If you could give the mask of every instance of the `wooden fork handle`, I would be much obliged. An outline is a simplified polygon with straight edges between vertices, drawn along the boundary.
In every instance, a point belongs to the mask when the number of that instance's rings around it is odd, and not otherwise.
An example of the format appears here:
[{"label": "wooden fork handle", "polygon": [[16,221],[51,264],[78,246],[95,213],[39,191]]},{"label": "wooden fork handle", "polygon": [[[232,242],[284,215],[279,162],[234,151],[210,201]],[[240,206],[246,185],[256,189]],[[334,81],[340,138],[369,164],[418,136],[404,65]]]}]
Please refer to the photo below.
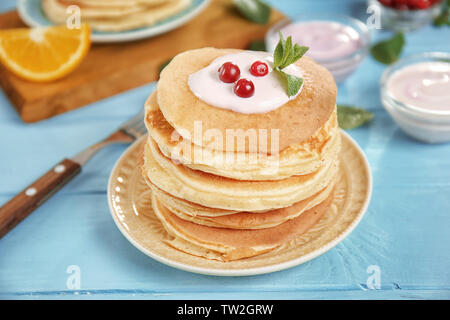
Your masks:
[{"label": "wooden fork handle", "polygon": [[21,221],[25,218],[80,172],[81,172],[81,165],[74,161],[69,159],[64,159],[50,170],[0,208],[0,238],[16,226]]}]

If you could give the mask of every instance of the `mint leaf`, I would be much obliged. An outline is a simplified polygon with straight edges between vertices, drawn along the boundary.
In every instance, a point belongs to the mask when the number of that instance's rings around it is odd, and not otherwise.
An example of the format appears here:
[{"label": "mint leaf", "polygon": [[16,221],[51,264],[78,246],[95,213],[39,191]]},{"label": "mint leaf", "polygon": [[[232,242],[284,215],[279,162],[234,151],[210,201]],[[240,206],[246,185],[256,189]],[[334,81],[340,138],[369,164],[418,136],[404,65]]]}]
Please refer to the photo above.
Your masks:
[{"label": "mint leaf", "polygon": [[450,26],[450,0],[447,0],[445,4],[441,14],[435,18],[433,22],[434,26],[440,27],[445,25]]},{"label": "mint leaf", "polygon": [[397,61],[402,51],[403,47],[405,43],[405,39],[403,33],[397,33],[390,39],[383,41],[379,42],[372,47],[370,51],[373,57],[378,61],[384,64],[390,64]]},{"label": "mint leaf", "polygon": [[278,43],[275,49],[274,54],[274,68],[275,68],[279,67],[282,63],[284,58],[286,43],[286,42],[281,33],[282,32],[279,32],[279,36],[280,38]]},{"label": "mint leaf", "polygon": [[292,61],[291,63],[294,54],[292,42],[292,38],[290,37],[289,36],[285,42],[284,55],[284,56],[280,65],[280,69],[282,69],[292,63]]},{"label": "mint leaf", "polygon": [[289,65],[296,62],[298,60],[308,51],[309,47],[301,46],[297,44],[293,45],[292,41],[292,37],[290,36],[285,40],[280,31],[279,33],[279,41],[275,49],[274,54],[274,68],[278,68],[283,69]]},{"label": "mint leaf", "polygon": [[292,37],[290,36],[285,40],[281,32],[279,30],[279,41],[276,47],[273,55],[274,59],[274,63],[273,64],[274,70],[278,72],[285,83],[285,86],[289,97],[296,95],[300,89],[303,83],[303,79],[286,73],[281,70],[300,59],[307,51],[310,48],[292,43]]},{"label": "mint leaf", "polygon": [[450,0],[447,0],[443,5],[442,11],[441,14],[434,19],[433,24],[434,26],[439,27],[446,25],[446,26],[450,26]]},{"label": "mint leaf", "polygon": [[294,62],[298,60],[308,51],[309,47],[303,46],[301,46],[297,44],[295,44],[294,47],[294,53],[293,60]]},{"label": "mint leaf", "polygon": [[257,51],[267,51],[267,49],[264,40],[255,40],[251,42],[248,47],[248,50]]},{"label": "mint leaf", "polygon": [[251,21],[255,22],[259,24],[265,24],[269,21],[271,13],[271,7],[267,4],[259,0],[233,0],[233,3],[240,13],[245,17]]},{"label": "mint leaf", "polygon": [[374,116],[374,114],[364,109],[352,106],[344,105],[337,105],[337,110],[338,120],[339,126],[343,129],[352,129],[360,126],[372,120]]},{"label": "mint leaf", "polygon": [[440,27],[445,25],[450,26],[450,10],[446,10],[448,11],[444,11],[442,14],[435,18],[434,23],[433,21],[434,26],[439,27]]},{"label": "mint leaf", "polygon": [[297,94],[301,87],[303,83],[303,79],[295,76],[294,75],[290,75],[282,71],[278,68],[274,69],[281,75],[285,82],[287,93],[289,97],[294,96]]}]

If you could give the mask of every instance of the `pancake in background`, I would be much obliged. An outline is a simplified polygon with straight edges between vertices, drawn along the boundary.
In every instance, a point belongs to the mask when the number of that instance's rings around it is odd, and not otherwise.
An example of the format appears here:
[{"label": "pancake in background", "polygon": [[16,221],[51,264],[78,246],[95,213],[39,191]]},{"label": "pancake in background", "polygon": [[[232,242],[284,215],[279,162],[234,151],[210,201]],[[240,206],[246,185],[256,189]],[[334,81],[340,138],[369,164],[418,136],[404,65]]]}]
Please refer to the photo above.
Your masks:
[{"label": "pancake in background", "polygon": [[[242,229],[258,229],[274,227],[291,219],[298,217],[306,211],[316,206],[327,199],[333,191],[335,183],[334,182],[311,197],[296,203],[289,207],[255,213],[251,212],[240,212],[236,213],[230,212],[226,215],[212,216],[210,211],[207,215],[200,215],[196,214],[199,210],[193,212],[190,210],[192,206],[200,206],[190,203],[188,203],[184,200],[176,198],[154,186],[152,188],[152,192],[156,197],[164,206],[181,219],[205,226],[221,228]],[[205,211],[218,210],[205,207],[200,207]]]},{"label": "pancake in background", "polygon": [[214,175],[197,170],[190,169],[182,165],[178,165],[163,155],[154,141],[150,139],[144,147],[143,158],[143,173],[154,185],[176,197],[208,207],[240,211],[248,211],[252,212],[286,207],[312,196],[330,184],[336,175],[338,167],[338,160],[321,167],[313,173],[306,175],[290,177],[282,180],[264,181],[252,181],[231,179]]},{"label": "pancake in background", "polygon": [[157,103],[156,92],[150,95],[146,103],[146,126],[151,136],[157,143],[161,152],[167,157],[180,162],[192,169],[240,180],[279,180],[294,175],[303,175],[311,173],[327,162],[336,160],[340,147],[340,135],[336,133],[339,129],[335,110],[325,124],[306,141],[286,148],[279,155],[268,155],[226,152],[207,149],[194,144],[189,140],[183,139],[165,119]]},{"label": "pancake in background", "polygon": [[98,18],[116,18],[142,11],[144,7],[138,6],[102,6],[100,7],[85,5],[81,2],[77,1],[57,0],[43,0],[42,5],[44,13],[54,22],[60,24],[65,23],[67,18],[69,15],[66,11],[70,5],[76,5],[80,7],[81,11],[81,16],[83,23],[88,21],[85,19]]},{"label": "pancake in background", "polygon": [[[135,4],[127,6],[100,6],[80,5],[81,11],[81,18],[82,22],[88,23],[93,30],[111,32],[128,30],[151,25],[163,20],[180,12],[189,6],[192,0],[173,0],[151,5]],[[65,23],[68,16],[66,12],[67,5],[65,0],[43,0],[42,7],[45,14],[51,21],[57,24],[61,24]]]},{"label": "pancake in background", "polygon": [[188,7],[192,0],[178,0],[157,7],[153,7],[141,12],[122,17],[124,18],[110,20],[104,19],[91,19],[87,21],[91,27],[95,30],[109,32],[113,32],[134,29],[155,24],[163,20],[180,12]]},{"label": "pancake in background", "polygon": [[158,201],[158,199],[153,194],[152,199],[153,210],[170,236],[166,241],[170,245],[179,250],[187,253],[221,261],[230,261],[255,256],[272,250],[277,247],[294,239],[307,231],[325,214],[332,202],[332,195],[315,207],[306,211],[298,217],[285,222],[277,226],[272,228],[253,230],[243,230],[209,227],[193,223],[179,218]]},{"label": "pancake in background", "polygon": [[[210,130],[218,130],[225,139],[227,130],[235,130],[240,129],[244,131],[264,129],[269,133],[273,129],[279,129],[279,151],[283,150],[290,146],[307,140],[326,123],[335,109],[337,89],[332,76],[326,69],[307,57],[303,57],[295,63],[302,71],[304,80],[303,88],[297,97],[277,109],[267,113],[257,114],[245,114],[215,107],[208,104],[196,97],[188,85],[188,76],[207,66],[215,59],[224,55],[241,52],[243,50],[229,49],[203,48],[184,52],[176,56],[162,71],[157,86],[157,101],[162,113],[169,124],[187,140],[194,136],[194,129],[195,121],[201,121],[203,132]],[[204,148],[217,149],[221,151],[241,152],[249,152],[248,144],[240,151],[234,144],[229,151],[225,142],[218,144],[210,137],[203,135],[200,140],[192,142]],[[272,146],[270,136],[268,134],[267,149],[271,150]],[[185,134],[190,132],[190,137]]]},{"label": "pancake in background", "polygon": [[175,0],[65,0],[65,2],[74,2],[74,4],[79,3],[80,6],[106,7],[125,7],[141,5],[151,6],[169,2],[177,1]]}]

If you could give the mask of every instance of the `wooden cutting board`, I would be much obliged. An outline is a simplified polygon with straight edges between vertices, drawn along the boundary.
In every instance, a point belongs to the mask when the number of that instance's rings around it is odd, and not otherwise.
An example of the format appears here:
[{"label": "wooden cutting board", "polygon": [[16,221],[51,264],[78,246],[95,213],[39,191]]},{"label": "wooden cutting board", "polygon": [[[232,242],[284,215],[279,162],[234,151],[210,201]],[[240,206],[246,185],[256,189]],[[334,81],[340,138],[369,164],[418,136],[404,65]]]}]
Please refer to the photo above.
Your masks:
[{"label": "wooden cutting board", "polygon": [[[229,0],[213,0],[209,6],[199,15],[184,26],[160,36],[144,40],[132,42],[115,44],[94,44],[82,64],[72,73],[65,78],[51,83],[41,84],[24,81],[15,76],[0,65],[0,84],[21,117],[26,122],[34,122],[54,116],[119,93],[145,84],[157,80],[161,64],[180,52],[195,48],[210,46],[221,48],[246,48],[253,40],[262,39],[270,26],[285,17],[279,12],[272,9],[271,21],[266,25],[260,25],[246,20],[238,13]],[[24,27],[16,11],[12,11],[0,15],[0,28],[11,28]]]}]

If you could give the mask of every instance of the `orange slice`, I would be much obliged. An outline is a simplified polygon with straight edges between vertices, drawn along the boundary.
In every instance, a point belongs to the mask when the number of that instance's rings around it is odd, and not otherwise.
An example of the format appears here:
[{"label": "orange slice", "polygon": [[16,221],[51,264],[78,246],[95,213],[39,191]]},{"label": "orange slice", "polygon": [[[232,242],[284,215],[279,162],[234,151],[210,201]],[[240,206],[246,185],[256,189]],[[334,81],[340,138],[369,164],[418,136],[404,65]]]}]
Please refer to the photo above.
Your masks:
[{"label": "orange slice", "polygon": [[0,30],[0,61],[12,72],[18,76],[27,80],[38,82],[45,82],[59,79],[65,76],[75,69],[81,62],[86,55],[90,47],[90,30],[88,25],[84,24],[78,29],[70,29],[65,26],[56,26],[41,28],[27,28]]}]

